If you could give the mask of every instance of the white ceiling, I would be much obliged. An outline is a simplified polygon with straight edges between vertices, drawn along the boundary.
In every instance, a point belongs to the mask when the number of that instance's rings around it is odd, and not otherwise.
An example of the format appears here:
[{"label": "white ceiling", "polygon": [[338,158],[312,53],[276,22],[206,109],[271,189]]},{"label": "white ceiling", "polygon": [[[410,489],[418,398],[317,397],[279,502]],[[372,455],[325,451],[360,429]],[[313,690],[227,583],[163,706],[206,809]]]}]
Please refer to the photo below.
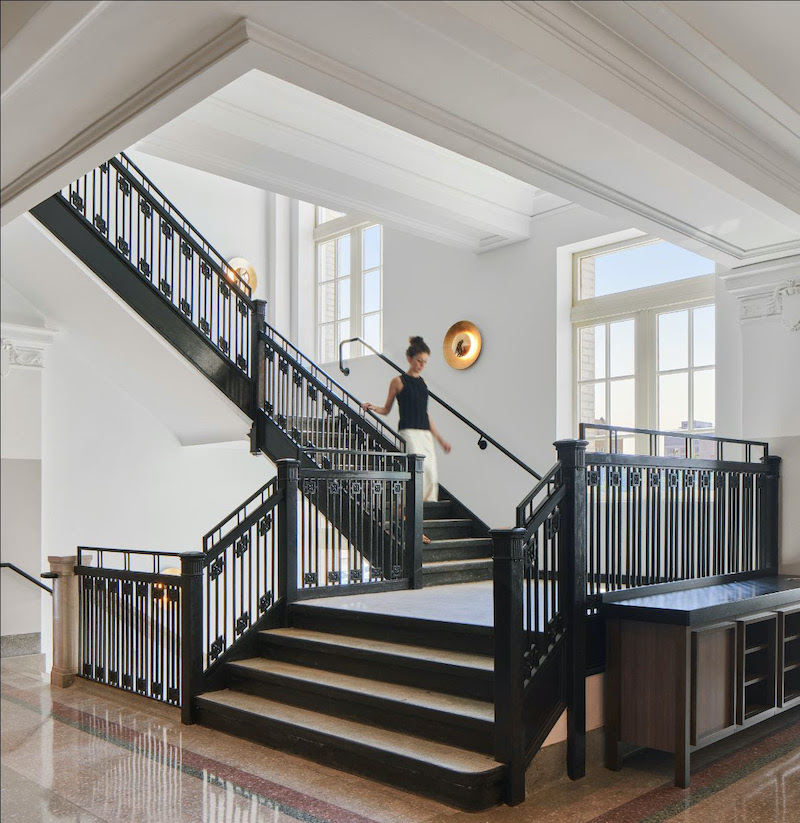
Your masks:
[{"label": "white ceiling", "polygon": [[800,29],[800,2],[660,2],[656,0],[439,2],[410,0],[377,2],[301,2],[46,3],[2,48],[2,206],[4,223],[111,154],[153,134],[147,150],[184,152],[186,162],[228,164],[231,176],[261,178],[265,186],[299,193],[316,184],[315,198],[387,214],[387,220],[412,221],[455,243],[503,242],[525,236],[525,213],[569,201],[623,218],[635,227],[692,248],[732,267],[800,252],[800,54],[793,35]]}]

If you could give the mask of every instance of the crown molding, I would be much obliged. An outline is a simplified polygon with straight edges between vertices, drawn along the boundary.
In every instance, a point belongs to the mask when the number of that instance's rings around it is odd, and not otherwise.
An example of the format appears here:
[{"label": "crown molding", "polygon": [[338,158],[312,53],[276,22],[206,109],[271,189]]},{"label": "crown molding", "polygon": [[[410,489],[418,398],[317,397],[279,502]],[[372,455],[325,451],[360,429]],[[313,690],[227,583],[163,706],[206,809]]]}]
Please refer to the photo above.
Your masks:
[{"label": "crown molding", "polygon": [[0,326],[0,332],[2,355],[2,375],[6,375],[11,366],[29,368],[44,368],[44,355],[46,347],[54,341],[57,331],[43,328],[3,322]]}]

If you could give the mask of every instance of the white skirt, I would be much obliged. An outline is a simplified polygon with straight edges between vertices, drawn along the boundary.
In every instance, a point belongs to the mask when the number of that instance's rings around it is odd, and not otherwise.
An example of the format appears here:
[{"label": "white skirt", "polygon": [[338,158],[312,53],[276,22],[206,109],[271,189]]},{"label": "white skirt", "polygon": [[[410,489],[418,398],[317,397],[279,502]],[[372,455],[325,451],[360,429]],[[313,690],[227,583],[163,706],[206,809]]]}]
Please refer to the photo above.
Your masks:
[{"label": "white skirt", "polygon": [[398,433],[406,441],[408,454],[419,454],[424,455],[423,468],[423,501],[438,501],[438,479],[437,460],[433,436],[431,430],[411,429],[401,429]]}]

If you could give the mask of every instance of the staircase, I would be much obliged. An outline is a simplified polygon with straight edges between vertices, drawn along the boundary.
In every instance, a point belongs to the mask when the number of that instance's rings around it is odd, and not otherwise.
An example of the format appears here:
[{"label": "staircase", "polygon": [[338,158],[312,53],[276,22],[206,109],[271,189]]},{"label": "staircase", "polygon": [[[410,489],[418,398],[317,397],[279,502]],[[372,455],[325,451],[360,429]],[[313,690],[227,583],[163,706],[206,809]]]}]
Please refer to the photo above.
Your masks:
[{"label": "staircase", "polygon": [[257,655],[225,664],[226,688],[204,694],[197,699],[199,723],[276,747],[470,810],[486,809],[500,801],[504,769],[493,757],[493,666],[491,629],[360,612],[356,614],[320,605],[296,604],[290,607],[288,627],[259,632]]},{"label": "staircase", "polygon": [[[505,752],[504,732],[524,722],[515,716],[495,725],[495,713],[515,701],[495,695],[509,684],[495,678],[493,628],[335,608],[335,595],[418,587],[420,492],[409,460],[391,457],[405,450],[399,434],[362,411],[358,401],[264,321],[265,309],[220,255],[124,155],[114,158],[33,209],[31,213],[253,420],[250,449],[277,461],[291,458],[298,462],[279,464],[279,475],[206,535],[203,554],[187,562],[182,585],[182,720],[194,721],[471,810],[484,809],[500,801],[519,802],[519,786],[509,795],[509,762],[520,762],[519,751]],[[491,580],[493,543],[488,527],[443,486],[440,501],[421,505],[422,531],[432,541],[422,548],[422,581],[426,587]],[[298,558],[300,539],[314,533],[336,533],[338,542],[326,559],[349,543],[347,563],[322,568]],[[301,495],[315,525],[298,527],[298,509],[285,513],[279,533],[277,507]],[[479,434],[480,449],[491,443],[537,478],[536,474],[454,410],[435,398]],[[559,714],[551,709],[531,739],[540,743]],[[213,594],[220,607],[212,618],[202,610]],[[563,705],[559,684],[543,705]],[[522,621],[516,616],[508,625],[519,633]],[[531,672],[543,654],[528,662]]]}]

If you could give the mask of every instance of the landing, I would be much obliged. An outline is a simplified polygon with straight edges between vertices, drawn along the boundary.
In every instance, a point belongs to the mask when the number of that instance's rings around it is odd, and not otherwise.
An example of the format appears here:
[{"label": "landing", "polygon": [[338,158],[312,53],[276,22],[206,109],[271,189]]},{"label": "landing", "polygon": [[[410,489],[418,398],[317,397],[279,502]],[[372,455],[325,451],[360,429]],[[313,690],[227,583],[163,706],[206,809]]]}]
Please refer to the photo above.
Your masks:
[{"label": "landing", "polygon": [[493,627],[493,587],[492,580],[459,584],[435,586],[422,589],[320,598],[303,601],[303,605],[354,612],[406,617],[434,621],[488,627]]}]

